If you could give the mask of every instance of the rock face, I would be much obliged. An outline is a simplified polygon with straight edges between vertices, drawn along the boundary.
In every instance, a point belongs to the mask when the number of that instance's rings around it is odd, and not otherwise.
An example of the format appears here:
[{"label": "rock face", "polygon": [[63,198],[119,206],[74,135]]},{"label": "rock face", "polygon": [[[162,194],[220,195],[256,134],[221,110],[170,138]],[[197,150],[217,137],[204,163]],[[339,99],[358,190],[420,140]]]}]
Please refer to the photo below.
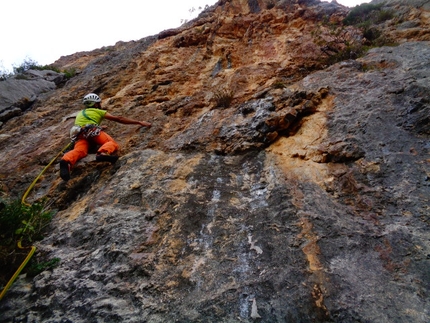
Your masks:
[{"label": "rock face", "polygon": [[[72,172],[72,180],[65,184],[58,177],[58,165],[49,170],[30,196],[31,201],[47,196],[57,211],[46,238],[38,243],[37,259],[61,258],[59,265],[32,278],[21,276],[0,304],[2,322],[430,322],[429,269],[430,243],[428,225],[430,182],[429,156],[430,74],[429,9],[424,1],[386,1],[386,9],[395,9],[399,15],[379,26],[401,44],[371,49],[365,56],[326,66],[314,37],[330,37],[330,28],[321,21],[339,22],[349,11],[338,4],[315,1],[231,1],[220,1],[189,24],[136,42],[120,43],[111,48],[60,58],[57,66],[80,68],[80,73],[61,88],[48,93],[21,116],[8,121],[0,131],[1,164],[0,177],[3,190],[13,196],[22,193],[53,156],[68,142],[67,133],[72,121],[65,118],[80,108],[80,99],[88,92],[97,92],[110,112],[154,123],[148,131],[111,123],[108,130],[121,144],[121,159],[113,166],[92,162],[93,155],[82,160]],[[361,34],[352,27],[347,31],[352,38]]]},{"label": "rock face", "polygon": [[28,109],[35,101],[37,97],[43,95],[43,93],[51,91],[57,88],[57,85],[62,83],[64,79],[64,75],[53,71],[45,71],[29,70],[12,78],[0,81],[0,126],[6,121],[20,115],[24,111]]}]

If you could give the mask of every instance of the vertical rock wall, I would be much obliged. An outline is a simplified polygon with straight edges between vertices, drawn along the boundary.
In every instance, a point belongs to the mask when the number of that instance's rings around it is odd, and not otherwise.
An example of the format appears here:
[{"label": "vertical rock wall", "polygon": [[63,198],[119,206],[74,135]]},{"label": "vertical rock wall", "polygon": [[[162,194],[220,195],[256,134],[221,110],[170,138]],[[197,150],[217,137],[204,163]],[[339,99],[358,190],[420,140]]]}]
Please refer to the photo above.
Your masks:
[{"label": "vertical rock wall", "polygon": [[[429,168],[428,163],[430,45],[426,41],[406,42],[400,46],[375,48],[362,58],[339,63],[303,77],[300,65],[287,76],[285,62],[293,51],[281,55],[280,46],[289,37],[298,43],[307,27],[301,25],[303,10],[310,16],[322,8],[317,4],[284,3],[267,10],[261,1],[220,1],[212,16],[201,18],[195,26],[166,33],[166,38],[128,45],[123,50],[90,62],[81,74],[50,98],[21,119],[21,126],[36,145],[28,149],[28,138],[12,136],[1,144],[3,157],[20,153],[14,163],[4,164],[10,176],[1,175],[11,192],[29,183],[40,166],[28,165],[28,160],[45,164],[51,151],[65,139],[59,128],[67,129],[68,121],[60,121],[78,107],[72,95],[97,87],[110,111],[153,121],[154,125],[148,132],[113,124],[109,129],[122,144],[121,157],[115,166],[96,163],[88,156],[73,171],[71,181],[64,185],[58,177],[58,168],[47,173],[31,198],[47,196],[58,210],[46,238],[37,243],[39,260],[61,258],[59,265],[32,278],[21,276],[0,304],[0,322],[364,322],[429,322],[428,225]],[[230,106],[218,107],[214,101],[215,85],[228,84],[235,94]],[[262,52],[272,52],[262,38],[255,41],[263,33],[275,35],[277,54],[265,61]],[[232,18],[215,15],[228,7],[249,8]],[[238,51],[221,57],[221,44],[227,44]],[[253,29],[255,34],[232,33],[249,20],[246,33]],[[19,127],[14,120],[6,125],[11,134]],[[255,55],[244,55],[248,45],[255,50]],[[214,17],[225,20],[215,28]],[[287,5],[295,6],[294,11],[282,11]]]}]

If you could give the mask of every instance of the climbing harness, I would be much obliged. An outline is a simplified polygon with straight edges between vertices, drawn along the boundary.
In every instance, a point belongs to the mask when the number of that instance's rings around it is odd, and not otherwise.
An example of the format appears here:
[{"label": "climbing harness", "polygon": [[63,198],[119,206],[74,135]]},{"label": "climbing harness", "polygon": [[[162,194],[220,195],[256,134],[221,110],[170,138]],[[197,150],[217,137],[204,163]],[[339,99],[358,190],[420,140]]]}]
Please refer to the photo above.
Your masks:
[{"label": "climbing harness", "polygon": [[74,125],[70,130],[70,137],[72,141],[76,141],[78,140],[80,136],[86,139],[92,137],[98,136],[102,130],[102,127],[99,126],[97,121],[92,118],[86,113],[86,109],[85,108],[82,112],[83,116],[88,120],[94,122],[94,124],[88,124],[84,126]]},{"label": "climbing harness", "polygon": [[94,137],[99,135],[102,130],[103,129],[99,126],[95,125],[86,125],[86,126],[82,128],[81,133],[84,138]]},{"label": "climbing harness", "polygon": [[78,126],[73,126],[70,130],[70,139],[74,142],[81,138],[85,138],[85,139],[98,136],[103,129],[103,128],[94,124],[88,124],[84,127]]},{"label": "climbing harness", "polygon": [[[35,179],[31,184],[24,194],[22,198],[21,203],[27,206],[32,206],[25,201],[29,193],[43,174],[54,162],[61,154],[71,146],[73,142],[70,142],[59,152],[41,172]],[[9,281],[4,288],[0,295],[0,300],[2,299],[8,290],[19,275],[31,258],[36,250],[36,246],[31,246],[31,250],[23,262]],[[19,240],[17,244],[19,249],[25,249],[21,244],[21,240]]]},{"label": "climbing harness", "polygon": [[87,138],[98,136],[102,130],[102,127],[93,124],[89,124],[83,127],[77,125],[73,126],[70,130],[70,137],[73,142],[75,142],[79,139],[82,138],[88,139]]}]

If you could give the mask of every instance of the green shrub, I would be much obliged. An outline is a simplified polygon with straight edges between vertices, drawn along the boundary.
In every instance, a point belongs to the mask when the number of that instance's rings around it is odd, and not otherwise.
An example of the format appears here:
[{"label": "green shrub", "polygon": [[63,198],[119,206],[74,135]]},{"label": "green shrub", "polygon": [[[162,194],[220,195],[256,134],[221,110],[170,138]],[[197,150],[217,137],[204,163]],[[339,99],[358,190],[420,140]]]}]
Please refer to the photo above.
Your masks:
[{"label": "green shrub", "polygon": [[75,76],[76,74],[76,69],[74,68],[70,68],[72,69],[67,69],[62,72],[65,74],[66,79],[69,79]]},{"label": "green shrub", "polygon": [[362,56],[367,49],[367,47],[357,44],[353,45],[347,44],[345,47],[336,51],[328,52],[330,51],[325,51],[322,49],[323,51],[327,56],[325,60],[325,64],[330,65],[346,60],[352,59],[356,59]]},{"label": "green shrub", "polygon": [[36,260],[32,260],[29,265],[29,266],[26,271],[27,271],[27,276],[32,277],[33,277],[46,270],[48,270],[54,268],[59,264],[60,260],[60,258],[53,258],[51,259],[43,262],[39,262]]},{"label": "green shrub", "polygon": [[287,87],[288,86],[284,83],[286,82],[280,81],[276,81],[272,84],[272,88],[277,89],[282,89]]},{"label": "green shrub", "polygon": [[[376,47],[395,45],[393,41],[389,39],[377,25],[382,22],[394,17],[394,12],[381,9],[384,4],[374,4],[364,3],[352,9],[343,21],[343,24],[333,24],[329,23],[328,19],[325,17],[319,27],[312,34],[315,43],[319,46],[321,51],[325,54],[321,61],[324,65],[331,65],[344,60],[351,59],[356,59],[362,56],[367,52],[369,48]],[[346,25],[352,25],[360,30],[365,42],[359,41],[360,37],[355,37],[351,33],[351,28],[347,28]],[[330,33],[323,38],[322,27],[328,28]]]},{"label": "green shrub", "polygon": [[38,65],[39,67],[38,63],[30,58],[26,58],[19,66],[14,66],[13,68],[14,74],[17,74],[22,73],[30,69],[34,69],[37,68]]},{"label": "green shrub", "polygon": [[23,80],[27,80],[29,79],[28,76],[27,76],[23,74],[16,74],[15,79]]},{"label": "green shrub", "polygon": [[60,73],[61,71],[57,68],[51,65],[40,65],[35,61],[30,58],[26,58],[19,66],[15,66],[13,69],[15,74],[22,73],[31,69],[36,70],[51,70]]},{"label": "green shrub", "polygon": [[394,12],[390,10],[380,10],[377,14],[375,18],[375,23],[381,23],[383,22],[391,19],[394,18]]},{"label": "green shrub", "polygon": [[11,74],[10,72],[6,70],[1,61],[0,62],[0,81],[3,81],[12,76],[12,72]]},{"label": "green shrub", "polygon": [[0,236],[0,245],[6,246],[10,245],[14,245],[17,241],[21,240],[22,244],[29,244],[36,240],[41,240],[43,237],[43,231],[50,222],[53,215],[53,211],[47,211],[44,207],[44,203],[35,203],[29,206],[22,204],[20,200],[6,201],[8,200],[0,199],[0,225],[1,229]]},{"label": "green shrub", "polygon": [[382,9],[383,3],[379,4],[362,3],[364,4],[358,5],[351,10],[343,22],[346,26],[347,25],[374,24],[378,24],[390,19],[393,18],[394,14],[392,11],[384,10]]},{"label": "green shrub", "polygon": [[76,75],[76,69],[72,68],[62,71],[58,68],[52,65],[40,65],[35,61],[30,58],[26,58],[19,66],[13,66],[13,73],[8,74],[0,69],[0,81],[8,78],[14,75],[19,79],[26,79],[23,75],[19,75],[31,69],[36,70],[49,70],[54,71],[58,73],[64,73],[66,79],[68,80]]},{"label": "green shrub", "polygon": [[[20,200],[10,200],[0,197],[0,287],[6,284],[18,268],[22,265],[24,260],[29,255],[29,248],[35,240],[41,240],[47,226],[52,218],[53,212],[46,210],[43,202],[38,202],[31,205],[23,205]],[[45,262],[39,262],[36,257],[32,257],[30,262],[25,270],[30,276],[34,276],[47,269],[53,268],[59,263],[60,259],[54,258]]]}]

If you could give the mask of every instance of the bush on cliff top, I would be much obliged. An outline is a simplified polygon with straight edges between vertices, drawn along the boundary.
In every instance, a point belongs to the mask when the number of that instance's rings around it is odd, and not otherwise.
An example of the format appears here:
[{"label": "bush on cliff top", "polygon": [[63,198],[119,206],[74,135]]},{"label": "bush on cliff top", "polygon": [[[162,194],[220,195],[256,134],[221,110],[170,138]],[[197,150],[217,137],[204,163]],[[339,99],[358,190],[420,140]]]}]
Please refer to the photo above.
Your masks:
[{"label": "bush on cliff top", "polygon": [[36,70],[49,70],[54,71],[58,73],[64,73],[66,79],[70,79],[76,75],[76,70],[73,68],[61,71],[61,70],[51,65],[41,65],[37,63],[37,62],[30,58],[26,58],[20,65],[13,67],[13,72],[11,73],[6,70],[4,66],[0,65],[0,81],[3,81],[15,75],[18,75],[27,71],[31,69]]},{"label": "bush on cliff top", "polygon": [[[384,35],[384,32],[377,25],[387,20],[392,19],[394,15],[392,11],[382,10],[383,4],[376,5],[367,3],[364,3],[352,9],[343,21],[343,24],[330,23],[328,19],[320,24],[330,29],[330,34],[323,37],[321,30],[314,31],[313,34],[316,40],[316,44],[320,46],[320,50],[326,55],[322,62],[326,65],[331,65],[344,60],[352,59],[356,59],[364,55],[369,48],[394,45],[393,41]],[[360,30],[362,36],[366,42],[361,41],[359,36],[345,26],[353,26]]]},{"label": "bush on cliff top", "polygon": [[364,3],[357,6],[352,9],[344,20],[343,23],[346,25],[357,25],[359,26],[363,24],[367,25],[378,24],[390,19],[393,18],[394,15],[392,11],[384,10],[382,9],[383,3],[377,4]]}]

